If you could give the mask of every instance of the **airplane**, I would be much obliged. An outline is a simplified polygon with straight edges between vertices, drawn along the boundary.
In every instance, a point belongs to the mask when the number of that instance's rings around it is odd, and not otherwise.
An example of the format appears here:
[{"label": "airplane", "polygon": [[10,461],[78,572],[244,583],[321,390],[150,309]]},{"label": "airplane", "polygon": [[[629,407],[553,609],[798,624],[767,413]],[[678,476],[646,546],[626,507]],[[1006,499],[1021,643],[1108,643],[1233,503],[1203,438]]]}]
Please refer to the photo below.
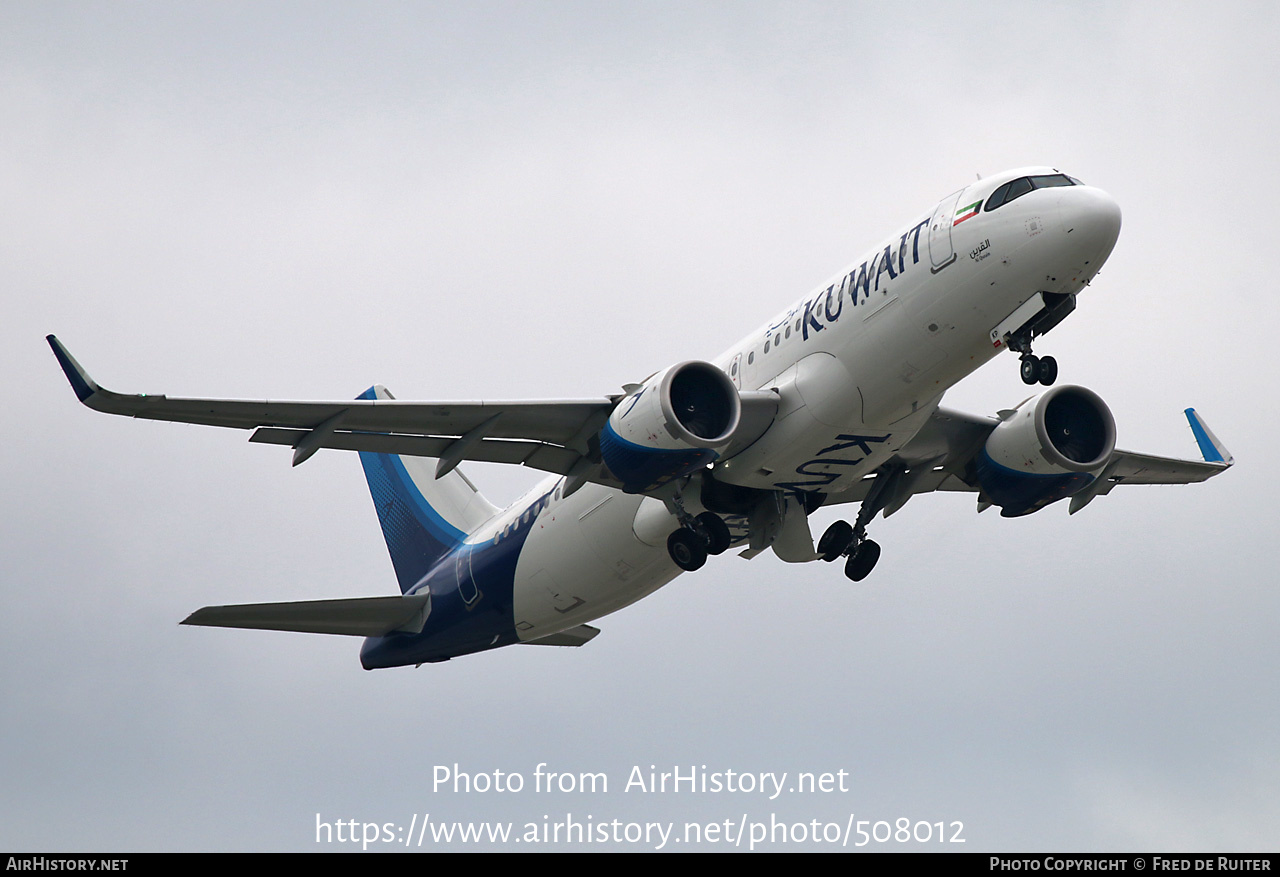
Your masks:
[{"label": "airplane", "polygon": [[[1117,242],[1122,214],[1110,195],[1054,168],[1033,166],[990,176],[956,190],[714,360],[677,362],[618,392],[584,399],[519,401],[399,401],[378,384],[351,401],[239,401],[120,394],[99,387],[53,334],[46,338],[80,401],[93,410],[133,417],[251,429],[250,442],[292,447],[295,467],[323,448],[358,451],[399,585],[399,596],[204,607],[183,624],[364,636],[360,657],[365,669],[433,663],[517,643],[581,647],[600,632],[588,623],[624,607],[737,545],[748,559],[770,550],[783,562],[839,561],[852,581],[866,579],[881,553],[866,531],[877,514],[890,516],[919,494],[942,490],[976,493],[978,512],[995,505],[1005,517],[1027,515],[1068,497],[1071,515],[1119,485],[1199,483],[1224,471],[1235,461],[1193,408],[1185,412],[1203,460],[1181,460],[1117,450],[1115,421],[1101,397],[1084,387],[1056,384],[1057,362],[1032,353],[1033,342],[1069,316]],[[1018,354],[1023,382],[1049,388],[991,418],[940,407],[944,391],[1006,349]],[[463,460],[519,464],[551,475],[505,510],[488,502],[458,467]],[[808,518],[818,507],[857,502],[853,522],[835,521],[815,543]]]}]

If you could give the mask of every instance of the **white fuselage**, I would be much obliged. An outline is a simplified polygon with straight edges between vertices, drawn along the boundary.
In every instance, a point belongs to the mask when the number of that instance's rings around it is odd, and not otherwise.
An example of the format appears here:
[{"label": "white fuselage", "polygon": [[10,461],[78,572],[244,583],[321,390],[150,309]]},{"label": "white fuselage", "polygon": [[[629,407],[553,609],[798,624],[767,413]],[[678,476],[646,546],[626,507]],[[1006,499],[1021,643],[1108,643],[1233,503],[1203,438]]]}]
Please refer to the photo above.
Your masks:
[{"label": "white fuselage", "polygon": [[[713,466],[717,481],[773,491],[839,493],[877,469],[920,430],[947,389],[1004,349],[992,343],[990,331],[1037,292],[1076,294],[1092,279],[1113,248],[1119,228],[1119,209],[1103,191],[1081,185],[1036,190],[986,213],[981,205],[999,185],[1025,175],[1058,173],[1050,168],[1020,169],[977,182],[954,193],[713,361],[742,390],[776,389],[780,402],[772,426],[751,446]],[[467,542],[493,540],[521,515],[537,515],[517,563],[513,597],[516,632],[526,642],[583,624],[644,597],[680,574],[665,547],[665,534],[677,525],[659,501],[591,484],[563,498],[563,479],[550,479],[471,536]]]}]

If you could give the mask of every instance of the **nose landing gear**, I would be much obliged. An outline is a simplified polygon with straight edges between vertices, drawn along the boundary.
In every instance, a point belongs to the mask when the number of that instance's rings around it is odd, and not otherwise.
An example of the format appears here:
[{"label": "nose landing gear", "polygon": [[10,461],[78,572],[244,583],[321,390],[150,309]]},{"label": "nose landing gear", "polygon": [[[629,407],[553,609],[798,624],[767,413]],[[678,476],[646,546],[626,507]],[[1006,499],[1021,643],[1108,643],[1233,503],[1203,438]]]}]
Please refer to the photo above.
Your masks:
[{"label": "nose landing gear", "polygon": [[1028,351],[1021,356],[1020,374],[1024,383],[1031,385],[1038,383],[1049,386],[1055,382],[1058,372],[1058,367],[1055,359],[1049,355],[1040,359]]},{"label": "nose landing gear", "polygon": [[1057,361],[1051,355],[1041,358],[1034,355],[1031,349],[1031,339],[1029,334],[1021,334],[1008,337],[1008,348],[1020,354],[1020,375],[1025,384],[1032,385],[1039,383],[1045,386],[1051,386],[1056,380],[1058,373]]}]

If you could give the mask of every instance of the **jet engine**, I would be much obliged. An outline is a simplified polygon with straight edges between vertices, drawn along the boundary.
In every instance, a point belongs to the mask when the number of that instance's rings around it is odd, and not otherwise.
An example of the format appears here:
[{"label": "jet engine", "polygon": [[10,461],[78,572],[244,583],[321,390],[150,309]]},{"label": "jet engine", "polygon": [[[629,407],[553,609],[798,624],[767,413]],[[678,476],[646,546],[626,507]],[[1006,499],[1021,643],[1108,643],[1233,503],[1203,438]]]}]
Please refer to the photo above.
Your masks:
[{"label": "jet engine", "polygon": [[1001,421],[990,434],[975,462],[976,475],[983,492],[992,503],[1001,507],[1003,516],[1010,517],[1032,513],[1055,501],[1072,495],[1088,485],[1108,462],[1115,447],[1115,425],[1110,410],[1098,395],[1082,387],[1064,385],[1051,390],[1011,412],[1002,412]]},{"label": "jet engine", "polygon": [[625,493],[642,493],[658,488],[672,479],[693,473],[714,461],[733,438],[740,422],[742,407],[738,391],[726,374],[708,362],[686,361],[659,371],[618,403],[599,436],[601,454],[610,471],[622,482]]}]

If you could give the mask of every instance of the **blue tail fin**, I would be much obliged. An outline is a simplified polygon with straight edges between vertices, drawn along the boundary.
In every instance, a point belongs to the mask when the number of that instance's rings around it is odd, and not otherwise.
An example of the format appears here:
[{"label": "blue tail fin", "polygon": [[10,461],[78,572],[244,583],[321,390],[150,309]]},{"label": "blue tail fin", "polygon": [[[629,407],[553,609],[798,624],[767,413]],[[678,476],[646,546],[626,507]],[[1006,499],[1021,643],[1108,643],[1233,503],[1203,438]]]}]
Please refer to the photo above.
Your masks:
[{"label": "blue tail fin", "polygon": [[[469,534],[497,511],[456,468],[437,480],[434,474],[434,461],[419,457],[360,452],[360,458],[402,594],[412,587],[442,558],[464,541]],[[360,399],[393,399],[385,387],[375,386],[360,395]]]}]

